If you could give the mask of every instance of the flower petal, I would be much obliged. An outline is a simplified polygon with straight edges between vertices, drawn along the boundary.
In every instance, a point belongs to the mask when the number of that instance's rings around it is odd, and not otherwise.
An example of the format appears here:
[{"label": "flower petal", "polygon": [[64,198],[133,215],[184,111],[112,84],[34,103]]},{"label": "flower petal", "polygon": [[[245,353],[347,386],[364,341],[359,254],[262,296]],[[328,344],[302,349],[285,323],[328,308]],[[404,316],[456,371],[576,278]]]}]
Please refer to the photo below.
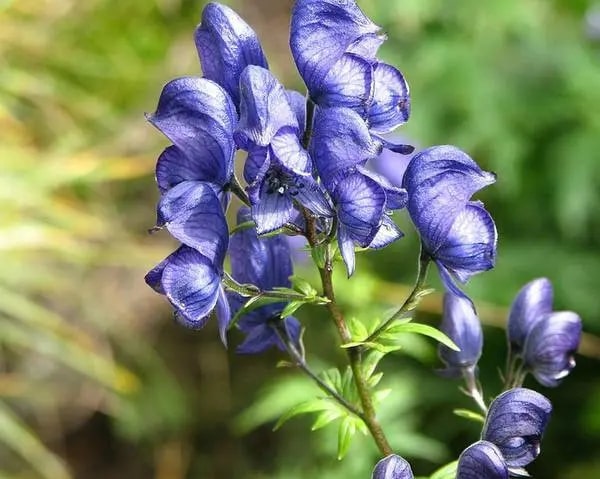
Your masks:
[{"label": "flower petal", "polygon": [[531,370],[538,382],[547,387],[555,387],[575,367],[574,355],[580,343],[582,330],[581,318],[573,312],[557,312],[546,315],[535,323],[526,338],[523,350],[525,366]]},{"label": "flower petal", "polygon": [[219,286],[217,293],[216,311],[216,315],[218,324],[219,333],[222,343],[227,347],[227,339],[226,334],[230,323],[232,318],[231,310],[227,296],[222,286]]},{"label": "flower petal", "polygon": [[297,67],[311,94],[319,90],[332,65],[354,44],[353,51],[360,52],[359,41],[364,38],[371,52],[375,45],[374,36],[380,29],[360,9],[354,1],[342,0],[297,0],[292,13],[290,40],[290,47]]},{"label": "flower petal", "polygon": [[391,210],[396,210],[404,208],[406,206],[408,199],[407,191],[403,188],[393,185],[388,179],[388,178],[363,166],[358,166],[357,170],[363,174],[376,181],[384,190],[386,194],[386,209]]},{"label": "flower petal", "polygon": [[414,479],[413,473],[409,464],[406,460],[399,456],[394,454],[392,454],[378,461],[372,473],[372,479]]},{"label": "flower petal", "polygon": [[292,199],[286,194],[281,194],[277,191],[270,192],[267,181],[262,181],[255,185],[251,185],[248,189],[251,202],[251,208],[252,216],[256,224],[258,234],[260,235],[272,232],[282,227],[292,218],[294,210]]},{"label": "flower petal", "polygon": [[301,145],[297,135],[297,130],[287,127],[283,127],[271,140],[271,153],[285,169],[291,173],[300,174],[306,174],[311,172],[312,168],[312,162],[307,152]]},{"label": "flower petal", "polygon": [[315,214],[322,217],[333,217],[335,212],[327,195],[320,185],[314,180],[312,176],[305,176],[298,178],[296,190],[293,195],[293,199]]},{"label": "flower petal", "polygon": [[482,433],[482,439],[493,443],[499,448],[509,467],[525,467],[539,455],[541,437],[549,419],[552,408],[551,403],[542,395],[532,390],[524,388],[515,388],[507,391],[498,396],[490,405]]},{"label": "flower petal", "polygon": [[295,114],[291,107],[285,90],[276,78],[267,69],[250,65],[242,73],[240,79],[240,120],[235,135],[236,141],[241,148],[248,149],[248,142],[261,146],[268,146],[277,132],[284,127],[290,127],[297,133],[300,128]]},{"label": "flower petal", "polygon": [[348,232],[346,227],[342,224],[338,225],[337,237],[339,250],[346,267],[348,277],[352,276],[354,272],[355,268],[355,249],[354,242]]},{"label": "flower petal", "polygon": [[306,104],[307,100],[306,96],[294,90],[287,89],[286,93],[288,101],[297,119],[299,127],[298,136],[300,140],[303,136],[305,131],[306,123]]},{"label": "flower petal", "polygon": [[553,294],[553,290],[551,282],[546,278],[538,278],[528,283],[520,290],[512,304],[508,320],[507,335],[512,348],[517,352],[521,351],[525,342],[527,335],[536,323],[552,312]]},{"label": "flower petal", "polygon": [[373,72],[373,100],[370,106],[368,118],[369,122],[369,127],[372,132],[380,134],[390,132],[407,121],[410,113],[410,98],[408,85],[400,71],[392,66],[385,63],[380,62],[375,65]]},{"label": "flower petal", "polygon": [[213,262],[218,269],[222,267],[228,244],[228,229],[221,205],[211,186],[207,183],[186,181],[169,190],[162,196],[158,205],[158,225],[165,225],[171,234],[184,244],[197,250]]},{"label": "flower petal", "polygon": [[209,79],[221,85],[229,94],[237,105],[239,102],[239,77],[247,65],[257,65],[268,69],[268,64],[256,34],[249,25],[229,7],[218,3],[210,2],[203,10],[201,23],[197,28],[195,34],[195,41],[204,76]]},{"label": "flower petal", "polygon": [[368,247],[372,249],[380,249],[403,237],[403,233],[388,215],[384,214],[382,218],[382,223],[373,239]]},{"label": "flower petal", "polygon": [[195,329],[203,327],[207,321],[210,313],[216,305],[220,289],[220,276],[210,260],[195,250],[187,247],[182,247],[170,256],[162,274],[162,285],[167,297],[175,309],[177,318],[184,326]]},{"label": "flower petal", "polygon": [[500,451],[495,445],[487,441],[478,441],[464,450],[459,457],[457,469],[457,479],[509,479],[509,474],[508,468]]},{"label": "flower petal", "polygon": [[[174,150],[168,153],[169,157],[163,160],[175,165],[176,171],[170,174],[179,175],[181,170],[191,169],[186,178],[213,182],[219,185],[223,185],[228,182],[233,170],[233,157],[235,150],[233,139],[233,130],[237,121],[237,114],[229,96],[219,85],[207,79],[190,77],[186,77],[172,80],[163,88],[156,112],[147,119],[168,137],[180,151],[175,158]],[[186,155],[188,161],[182,166],[180,154]],[[166,174],[162,170],[161,177]],[[189,173],[192,177],[187,177]]]}]

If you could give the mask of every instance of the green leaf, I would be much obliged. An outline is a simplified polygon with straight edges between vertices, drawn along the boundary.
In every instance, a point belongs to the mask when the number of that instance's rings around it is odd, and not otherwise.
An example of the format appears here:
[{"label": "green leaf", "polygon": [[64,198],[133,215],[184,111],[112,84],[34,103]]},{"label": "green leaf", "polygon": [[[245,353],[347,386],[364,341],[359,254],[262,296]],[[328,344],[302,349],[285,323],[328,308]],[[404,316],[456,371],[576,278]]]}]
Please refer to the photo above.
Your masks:
[{"label": "green leaf", "polygon": [[366,378],[370,378],[374,373],[380,360],[386,355],[379,351],[370,351],[364,355],[362,365],[363,373]]},{"label": "green leaf", "polygon": [[363,341],[369,336],[369,332],[365,326],[360,320],[353,316],[348,321],[348,326],[351,336],[354,341]]},{"label": "green leaf", "polygon": [[303,294],[308,297],[316,297],[318,294],[317,290],[306,280],[300,277],[296,276],[290,276],[290,280],[294,289],[295,290]]},{"label": "green leaf", "polygon": [[346,415],[345,411],[338,408],[333,409],[329,409],[322,412],[317,416],[317,418],[311,427],[311,430],[314,431],[320,429],[341,417]]},{"label": "green leaf", "polygon": [[465,409],[455,409],[454,408],[453,413],[458,416],[470,420],[481,423],[485,423],[485,417],[481,414],[477,412],[471,410]]},{"label": "green leaf", "polygon": [[384,401],[387,396],[392,392],[392,388],[385,388],[387,389],[382,389],[375,392],[373,396],[375,404],[376,403],[380,403]]},{"label": "green leaf", "polygon": [[233,228],[230,231],[230,236],[238,232],[238,231],[242,231],[250,228],[254,228],[256,226],[254,221],[249,221],[243,222],[237,225]]},{"label": "green leaf", "polygon": [[292,315],[293,314],[302,306],[307,303],[305,301],[297,300],[288,303],[281,312],[280,316],[282,319]]},{"label": "green leaf", "polygon": [[311,255],[314,262],[318,268],[324,268],[325,266],[327,251],[327,244],[320,244],[311,249]]},{"label": "green leaf", "polygon": [[[402,325],[398,325],[393,328],[394,334],[410,333],[424,335],[434,339],[455,351],[460,351],[457,345],[441,331],[431,326],[424,324],[410,322]],[[387,332],[386,332],[384,336],[389,337]]]},{"label": "green leaf", "polygon": [[279,298],[266,297],[264,296],[259,295],[249,298],[244,305],[239,309],[233,317],[227,329],[232,329],[242,317],[252,311],[261,307],[269,304],[285,302],[283,299]]},{"label": "green leaf", "polygon": [[295,406],[289,410],[280,417],[277,422],[273,428],[273,430],[277,430],[287,421],[293,417],[302,414],[326,410],[330,407],[327,403],[328,400],[320,398],[305,401]]},{"label": "green leaf", "polygon": [[354,418],[348,416],[342,420],[339,426],[338,433],[338,448],[337,457],[340,461],[347,453],[351,443],[352,439],[356,432],[356,423]]},{"label": "green leaf", "polygon": [[370,377],[367,379],[368,385],[372,388],[376,387],[378,383],[379,383],[383,376],[383,372],[379,372],[379,373],[374,374]]},{"label": "green leaf", "polygon": [[443,466],[439,469],[434,472],[430,477],[430,479],[455,479],[457,468],[458,462],[459,461],[455,460]]}]

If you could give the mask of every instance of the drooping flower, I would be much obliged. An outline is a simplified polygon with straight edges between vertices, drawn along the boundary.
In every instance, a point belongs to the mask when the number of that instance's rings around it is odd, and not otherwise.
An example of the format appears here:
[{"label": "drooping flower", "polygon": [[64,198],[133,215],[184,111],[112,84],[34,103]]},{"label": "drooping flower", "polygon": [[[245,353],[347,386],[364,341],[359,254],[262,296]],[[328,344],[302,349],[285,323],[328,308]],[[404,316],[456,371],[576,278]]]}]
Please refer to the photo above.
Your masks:
[{"label": "drooping flower", "polygon": [[256,34],[249,25],[230,8],[222,4],[210,2],[206,5],[202,14],[202,19],[195,32],[195,41],[204,76],[220,85],[226,90],[233,100],[235,105],[239,104],[240,97],[239,88],[239,80],[242,72],[249,65],[257,65],[268,69],[268,64]]},{"label": "drooping flower", "polygon": [[372,475],[372,479],[412,479],[414,478],[412,470],[409,463],[404,459],[402,457],[395,454],[391,454],[379,461],[374,468]]},{"label": "drooping flower", "polygon": [[172,141],[173,145],[166,148],[159,158],[156,167],[156,178],[161,194],[184,181],[210,182],[222,194],[230,181],[233,171],[233,162],[235,151],[233,132],[237,122],[237,113],[229,96],[219,85],[207,79],[190,77],[174,79],[164,87],[155,113],[148,116],[148,120]]},{"label": "drooping flower", "polygon": [[455,295],[464,296],[463,292],[457,287],[454,280],[464,283],[474,274],[491,269],[495,264],[497,234],[494,222],[480,201],[471,201],[471,196],[480,189],[495,182],[495,175],[484,171],[465,153],[453,146],[435,146],[422,151],[413,157],[404,176],[403,185],[408,192],[408,211],[420,235],[424,252],[435,261],[445,287]]},{"label": "drooping flower", "polygon": [[514,468],[525,467],[539,455],[541,438],[549,419],[552,407],[548,399],[535,391],[524,388],[516,388],[506,391],[494,399],[489,408],[481,438],[497,446],[509,467]]},{"label": "drooping flower", "polygon": [[509,470],[500,450],[493,444],[487,441],[479,441],[466,448],[461,454],[458,461],[456,479],[509,479]]},{"label": "drooping flower", "polygon": [[279,229],[294,216],[296,202],[320,216],[330,217],[333,213],[329,200],[320,186],[312,176],[312,163],[311,159],[300,143],[299,136],[300,129],[296,115],[289,102],[286,92],[281,85],[268,70],[255,66],[249,66],[244,71],[240,79],[241,94],[240,113],[240,121],[235,136],[238,146],[248,151],[248,157],[245,165],[244,176],[249,185],[248,191],[252,209],[252,216],[256,223],[259,235]]},{"label": "drooping flower", "polygon": [[[239,282],[252,284],[263,290],[268,290],[278,287],[291,287],[289,278],[292,274],[292,264],[289,245],[285,237],[281,235],[264,238],[258,238],[255,228],[251,227],[236,232],[232,237],[230,243],[230,250],[232,274],[233,278]],[[267,304],[249,312],[240,319],[238,326],[246,335],[245,341],[237,348],[237,352],[244,354],[252,354],[259,353],[275,345],[283,350],[284,346],[278,334],[286,334],[289,340],[295,344],[299,343],[300,329],[300,323],[293,317],[288,317],[282,320],[280,315],[286,303]],[[237,218],[238,225],[251,220],[250,210],[246,208],[241,208],[238,213]],[[230,296],[234,312],[243,304],[243,299],[233,292]]]},{"label": "drooping flower", "polygon": [[290,39],[290,47],[298,69],[308,88],[311,99],[317,104],[324,107],[338,106],[351,108],[368,121],[372,133],[379,134],[389,132],[407,121],[410,111],[410,103],[408,85],[400,72],[390,65],[380,61],[376,56],[378,48],[386,38],[378,26],[369,19],[352,0],[297,0],[292,15]]},{"label": "drooping flower", "polygon": [[473,371],[481,355],[483,344],[483,335],[480,321],[471,302],[467,299],[446,292],[444,298],[443,317],[440,329],[459,347],[461,351],[455,351],[440,343],[438,350],[440,358],[447,365],[447,372],[451,375],[458,375],[467,370]]}]

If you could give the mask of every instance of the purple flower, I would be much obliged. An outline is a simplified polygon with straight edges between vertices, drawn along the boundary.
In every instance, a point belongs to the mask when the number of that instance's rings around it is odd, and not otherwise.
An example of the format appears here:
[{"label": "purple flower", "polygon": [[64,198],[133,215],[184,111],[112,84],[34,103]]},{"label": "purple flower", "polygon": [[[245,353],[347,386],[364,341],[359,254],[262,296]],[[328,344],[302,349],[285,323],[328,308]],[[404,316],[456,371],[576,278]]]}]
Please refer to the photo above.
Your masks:
[{"label": "purple flower", "polygon": [[294,216],[296,202],[320,216],[332,216],[333,212],[329,200],[312,175],[312,163],[311,159],[300,143],[299,136],[300,129],[296,114],[290,105],[286,91],[267,69],[255,66],[248,66],[240,77],[241,96],[240,111],[240,121],[235,136],[238,145],[249,152],[244,171],[252,208],[252,216],[256,223],[259,235],[279,229]]},{"label": "purple flower", "polygon": [[[230,249],[232,275],[238,282],[252,284],[263,290],[267,290],[277,287],[291,287],[289,278],[293,273],[289,246],[286,238],[282,235],[259,239],[253,227],[237,231],[231,238]],[[253,310],[241,318],[238,325],[246,335],[245,341],[237,348],[237,352],[244,354],[252,354],[259,353],[275,345],[283,350],[284,346],[278,336],[277,331],[285,331],[291,341],[295,344],[299,344],[300,324],[294,317],[288,317],[282,320],[280,314],[286,303],[272,303]],[[249,208],[240,208],[237,217],[238,225],[251,220]],[[232,293],[230,297],[234,312],[243,305],[244,301],[239,295]]]},{"label": "purple flower", "polygon": [[548,399],[533,390],[522,388],[515,388],[507,391],[496,397],[490,405],[482,433],[482,439],[490,442],[497,446],[509,467],[514,468],[527,466],[531,462],[539,455],[541,438],[549,419],[552,407]]},{"label": "purple flower", "polygon": [[401,457],[395,454],[391,454],[378,462],[375,467],[372,474],[372,479],[413,479],[414,477],[409,463]]},{"label": "purple flower", "polygon": [[212,2],[207,4],[203,11],[201,23],[197,28],[195,34],[195,41],[204,76],[222,86],[228,93],[234,101],[235,105],[239,104],[240,95],[239,90],[239,80],[242,72],[249,65],[257,65],[268,69],[267,62],[256,34],[234,11],[227,6]]},{"label": "purple flower", "polygon": [[457,287],[454,280],[465,283],[473,274],[491,269],[494,265],[496,253],[497,232],[493,221],[481,202],[469,200],[473,194],[484,187],[495,182],[495,175],[484,171],[466,154],[454,146],[435,146],[418,153],[411,161],[404,176],[403,185],[408,191],[408,210],[412,220],[420,234],[424,252],[435,261],[445,286],[451,292],[459,296],[464,296],[463,292]]},{"label": "purple flower", "polygon": [[320,106],[329,107],[335,106],[351,108],[367,120],[373,133],[378,134],[389,132],[407,121],[410,111],[410,105],[408,85],[400,72],[390,65],[379,61],[376,56],[378,48],[385,39],[378,26],[371,21],[352,0],[298,0],[292,13],[290,47],[298,69],[308,88],[311,99]]},{"label": "purple flower", "polygon": [[493,444],[487,441],[479,441],[466,448],[461,454],[458,461],[457,474],[456,479],[509,479],[509,473],[507,465],[499,449]]},{"label": "purple flower", "polygon": [[552,312],[553,290],[550,281],[545,278],[539,278],[527,284],[521,289],[512,305],[508,325],[508,337],[512,350],[522,357],[525,368],[531,372],[540,384],[549,387],[555,387],[575,366],[574,355],[581,341],[582,326],[580,317],[574,312]]},{"label": "purple flower", "polygon": [[156,167],[156,178],[161,194],[184,181],[202,181],[214,184],[222,192],[229,182],[233,171],[233,161],[235,150],[233,132],[237,122],[237,113],[227,93],[217,84],[209,80],[201,78],[186,77],[173,80],[164,87],[155,113],[148,116],[148,120],[172,141],[173,145],[166,148],[159,158]]},{"label": "purple flower", "polygon": [[159,293],[166,295],[175,310],[176,318],[184,325],[190,328],[198,329],[204,326],[212,310],[216,307],[221,341],[226,342],[225,334],[231,317],[227,300],[221,284],[221,279],[223,272],[223,263],[228,244],[228,230],[221,205],[212,187],[207,183],[186,181],[169,190],[161,199],[158,208],[159,225],[165,226],[173,236],[181,241],[183,245],[149,272],[146,276],[146,283]]},{"label": "purple flower", "polygon": [[438,349],[441,360],[446,364],[448,372],[453,375],[459,375],[462,371],[474,369],[481,355],[483,344],[483,336],[480,321],[470,300],[446,292],[444,299],[443,317],[440,329],[459,347],[460,351],[453,350],[441,344]]}]

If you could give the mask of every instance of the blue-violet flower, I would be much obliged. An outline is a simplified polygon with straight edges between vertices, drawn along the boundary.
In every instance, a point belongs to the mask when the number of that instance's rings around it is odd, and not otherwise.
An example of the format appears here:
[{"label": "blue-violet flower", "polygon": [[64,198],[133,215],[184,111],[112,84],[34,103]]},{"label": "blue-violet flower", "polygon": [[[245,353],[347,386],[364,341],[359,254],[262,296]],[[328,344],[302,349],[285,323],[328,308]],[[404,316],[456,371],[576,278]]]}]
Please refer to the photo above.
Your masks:
[{"label": "blue-violet flower", "polygon": [[402,457],[395,454],[391,454],[378,462],[375,467],[372,474],[372,479],[412,479],[414,478],[412,470],[409,463],[404,459]]},{"label": "blue-violet flower", "polygon": [[461,454],[458,461],[456,479],[509,479],[509,470],[500,450],[493,444],[487,441],[479,441],[466,448]]}]

